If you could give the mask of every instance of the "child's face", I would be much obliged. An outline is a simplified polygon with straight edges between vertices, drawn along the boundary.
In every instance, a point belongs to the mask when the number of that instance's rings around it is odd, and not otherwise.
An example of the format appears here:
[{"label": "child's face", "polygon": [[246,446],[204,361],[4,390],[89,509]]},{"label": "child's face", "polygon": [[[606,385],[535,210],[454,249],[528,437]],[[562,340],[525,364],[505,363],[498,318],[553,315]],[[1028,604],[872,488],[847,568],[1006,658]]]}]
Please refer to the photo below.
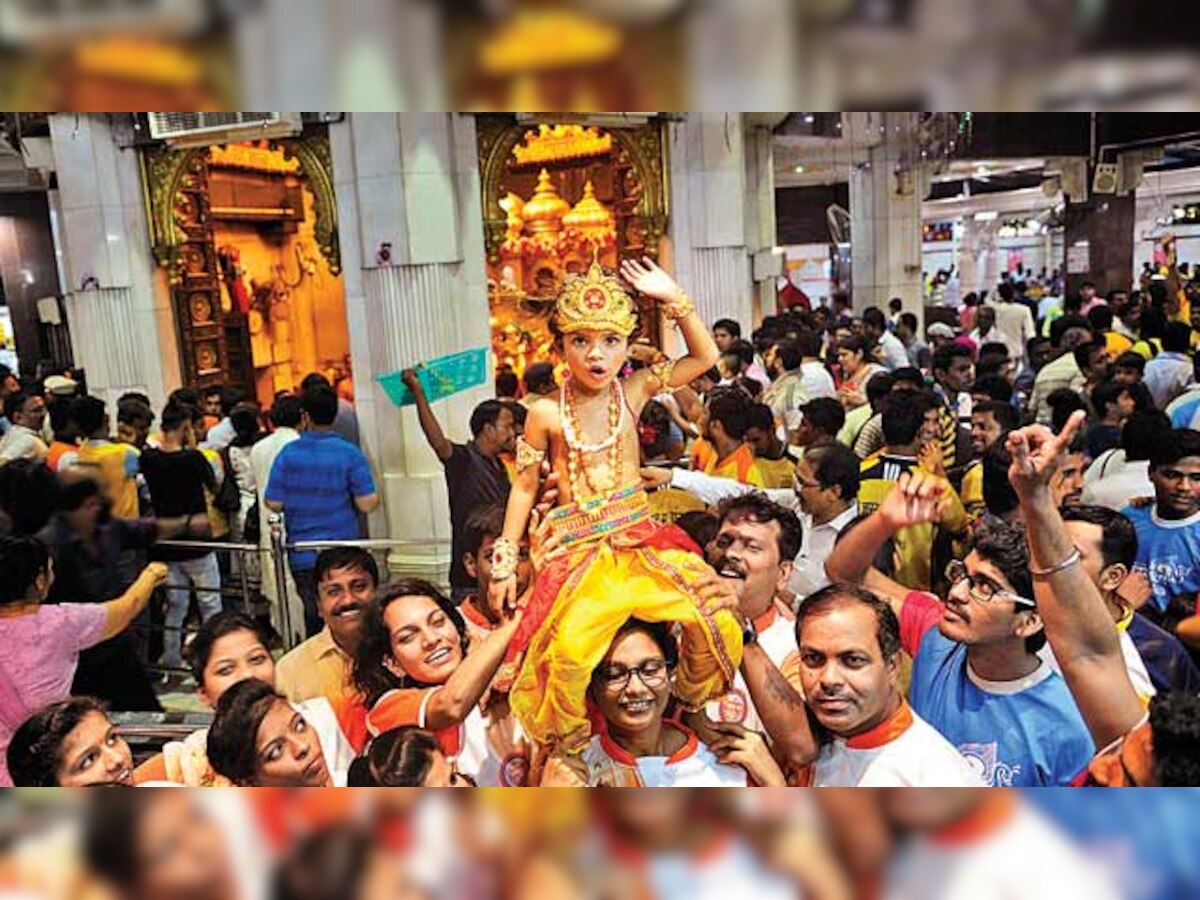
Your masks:
[{"label": "child's face", "polygon": [[564,354],[573,377],[586,387],[599,390],[612,382],[626,363],[628,352],[628,339],[616,333],[585,330],[565,335],[563,341]]}]

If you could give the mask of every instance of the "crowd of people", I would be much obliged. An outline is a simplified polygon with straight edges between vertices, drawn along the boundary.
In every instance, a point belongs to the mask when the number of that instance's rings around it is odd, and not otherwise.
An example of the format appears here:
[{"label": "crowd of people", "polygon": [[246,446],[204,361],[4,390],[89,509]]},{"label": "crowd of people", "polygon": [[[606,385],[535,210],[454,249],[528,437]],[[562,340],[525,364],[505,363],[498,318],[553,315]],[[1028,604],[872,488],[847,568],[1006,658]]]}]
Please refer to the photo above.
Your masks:
[{"label": "crowd of people", "polygon": [[[466,443],[450,439],[415,370],[404,372],[424,437],[445,471],[451,556],[445,584],[382,577],[376,559],[354,543],[381,498],[349,404],[318,374],[262,412],[233,389],[176,391],[156,417],[145,396],[122,397],[115,413],[62,378],[31,386],[1,372],[0,489],[0,779],[22,786],[173,783],[195,786],[610,785],[1023,786],[1200,784],[1200,472],[1199,293],[1177,280],[1154,280],[1140,289],[1036,298],[1013,278],[957,309],[929,307],[925,324],[900,302],[854,314],[851,300],[766,318],[749,336],[729,318],[707,325],[670,275],[648,260],[570,277],[554,311],[558,359],[497,378],[497,395],[472,411]],[[287,572],[304,604],[306,640],[280,657],[270,625],[228,599],[232,565],[204,547],[205,540],[263,541],[268,513],[281,511],[290,541],[337,545],[289,552]],[[157,710],[163,685],[147,673],[150,660],[213,713],[209,727],[137,761],[110,713]],[[688,352],[676,361],[636,341],[637,292],[679,329]]]}]

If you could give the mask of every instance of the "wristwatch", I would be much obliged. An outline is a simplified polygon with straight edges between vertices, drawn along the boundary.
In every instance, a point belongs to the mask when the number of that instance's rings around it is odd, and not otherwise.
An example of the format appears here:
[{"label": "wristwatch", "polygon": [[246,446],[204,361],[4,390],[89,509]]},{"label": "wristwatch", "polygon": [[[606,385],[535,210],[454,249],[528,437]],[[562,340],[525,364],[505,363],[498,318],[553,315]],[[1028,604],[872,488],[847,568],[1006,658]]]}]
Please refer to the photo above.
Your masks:
[{"label": "wristwatch", "polygon": [[749,619],[744,619],[742,626],[742,632],[743,646],[757,644],[759,635],[753,621]]}]

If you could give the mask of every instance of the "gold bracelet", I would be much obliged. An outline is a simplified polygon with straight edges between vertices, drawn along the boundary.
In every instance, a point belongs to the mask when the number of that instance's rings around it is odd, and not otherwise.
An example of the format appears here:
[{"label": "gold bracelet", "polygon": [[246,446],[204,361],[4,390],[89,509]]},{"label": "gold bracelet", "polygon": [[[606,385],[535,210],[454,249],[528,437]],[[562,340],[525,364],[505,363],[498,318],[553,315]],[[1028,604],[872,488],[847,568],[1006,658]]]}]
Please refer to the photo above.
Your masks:
[{"label": "gold bracelet", "polygon": [[696,308],[694,304],[686,294],[682,294],[682,301],[672,304],[664,304],[663,309],[663,313],[666,318],[672,321],[678,321],[695,312]]},{"label": "gold bracelet", "polygon": [[502,537],[495,540],[492,551],[492,580],[497,581],[503,581],[515,576],[519,560],[519,549],[517,543]]}]

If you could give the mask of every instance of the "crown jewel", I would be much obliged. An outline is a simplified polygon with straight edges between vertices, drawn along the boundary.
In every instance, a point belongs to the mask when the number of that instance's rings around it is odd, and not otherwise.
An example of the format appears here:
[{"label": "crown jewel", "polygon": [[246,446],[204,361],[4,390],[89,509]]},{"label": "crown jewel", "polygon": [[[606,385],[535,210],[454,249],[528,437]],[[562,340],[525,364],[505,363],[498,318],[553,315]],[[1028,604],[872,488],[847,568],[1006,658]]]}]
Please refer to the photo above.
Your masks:
[{"label": "crown jewel", "polygon": [[633,333],[637,326],[634,302],[617,277],[606,273],[597,259],[593,260],[585,276],[569,275],[565,278],[562,291],[557,301],[557,328],[563,334],[585,330],[600,331],[612,331],[627,337]]}]

